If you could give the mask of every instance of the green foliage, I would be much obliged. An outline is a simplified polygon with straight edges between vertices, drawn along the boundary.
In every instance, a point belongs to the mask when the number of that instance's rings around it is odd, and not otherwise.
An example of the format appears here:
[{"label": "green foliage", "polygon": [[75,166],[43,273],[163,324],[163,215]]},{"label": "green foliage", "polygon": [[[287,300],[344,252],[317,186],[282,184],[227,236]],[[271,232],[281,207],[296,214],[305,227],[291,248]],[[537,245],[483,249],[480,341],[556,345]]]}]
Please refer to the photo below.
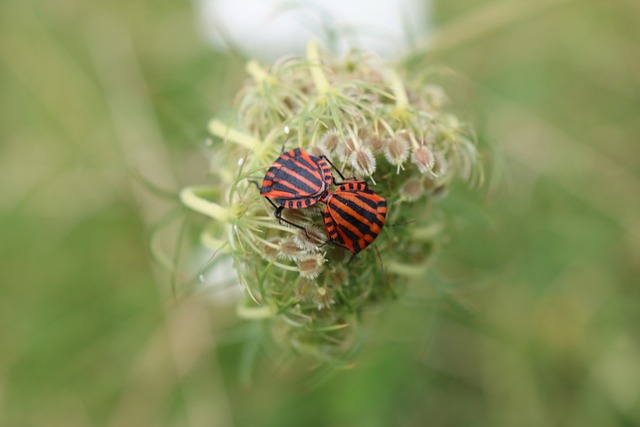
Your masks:
[{"label": "green foliage", "polygon": [[[407,282],[404,294],[381,310],[363,312],[358,362],[340,370],[320,368],[308,358],[292,358],[270,342],[269,324],[238,320],[234,306],[224,302],[233,286],[188,298],[181,294],[193,280],[210,254],[194,260],[186,257],[201,246],[198,237],[207,224],[199,214],[174,213],[178,189],[193,183],[217,184],[219,178],[206,174],[206,122],[212,116],[223,117],[244,79],[244,60],[211,50],[198,38],[190,2],[0,1],[0,404],[0,426],[289,426],[312,425],[359,426],[631,426],[640,424],[639,267],[640,158],[637,54],[640,14],[636,1],[436,1],[437,34],[408,60],[406,77],[427,74],[446,90],[461,121],[475,123],[479,141],[495,144],[485,193],[456,182],[437,206],[446,224],[428,274]],[[149,247],[154,228],[153,251],[171,270],[153,268]],[[384,229],[380,242],[407,228]],[[141,184],[140,176],[163,191],[153,192]],[[177,299],[170,293],[170,276],[175,278]],[[437,63],[445,73],[428,74]]]}]

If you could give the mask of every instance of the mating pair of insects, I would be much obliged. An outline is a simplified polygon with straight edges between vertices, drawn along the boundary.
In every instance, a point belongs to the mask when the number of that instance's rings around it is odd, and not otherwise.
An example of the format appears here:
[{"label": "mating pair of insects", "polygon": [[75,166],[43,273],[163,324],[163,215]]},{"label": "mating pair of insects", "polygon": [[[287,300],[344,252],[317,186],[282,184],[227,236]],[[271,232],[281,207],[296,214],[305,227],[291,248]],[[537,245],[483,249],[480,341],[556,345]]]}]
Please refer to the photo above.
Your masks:
[{"label": "mating pair of insects", "polygon": [[[354,177],[346,179],[327,157],[311,155],[300,149],[296,148],[280,155],[268,170],[263,181],[259,192],[275,207],[275,218],[307,232],[303,227],[281,217],[283,209],[297,209],[306,208],[320,202],[326,205],[323,217],[326,233],[330,242],[346,248],[355,255],[373,242],[380,232],[385,223],[387,210],[386,200],[370,189],[366,181],[359,180]],[[338,183],[331,172],[330,164],[343,181]],[[330,192],[330,184],[337,186],[336,191]]]}]

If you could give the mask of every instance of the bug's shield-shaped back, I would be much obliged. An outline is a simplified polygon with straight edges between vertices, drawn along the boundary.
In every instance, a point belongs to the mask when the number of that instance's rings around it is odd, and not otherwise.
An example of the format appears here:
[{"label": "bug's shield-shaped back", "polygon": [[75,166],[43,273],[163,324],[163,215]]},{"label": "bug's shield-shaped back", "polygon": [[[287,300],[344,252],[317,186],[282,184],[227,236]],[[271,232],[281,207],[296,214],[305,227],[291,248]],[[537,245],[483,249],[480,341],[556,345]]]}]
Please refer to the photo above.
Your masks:
[{"label": "bug's shield-shaped back", "polygon": [[329,240],[347,248],[355,255],[372,243],[377,237],[385,223],[387,208],[386,200],[370,189],[365,181],[352,181],[343,184],[329,197],[324,214],[325,229]]},{"label": "bug's shield-shaped back", "polygon": [[308,207],[316,203],[324,196],[333,180],[330,167],[324,159],[310,155],[299,148],[296,148],[280,155],[268,170],[265,176],[260,189],[260,195],[274,200],[277,204],[286,208],[300,209]]}]

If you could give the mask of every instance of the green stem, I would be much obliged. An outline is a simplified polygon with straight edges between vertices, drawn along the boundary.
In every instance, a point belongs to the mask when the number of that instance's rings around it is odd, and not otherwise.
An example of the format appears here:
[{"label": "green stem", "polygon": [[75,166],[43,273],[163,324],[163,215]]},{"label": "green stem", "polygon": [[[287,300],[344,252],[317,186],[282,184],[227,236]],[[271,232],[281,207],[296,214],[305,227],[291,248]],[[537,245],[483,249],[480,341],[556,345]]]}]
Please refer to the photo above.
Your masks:
[{"label": "green stem", "polygon": [[216,119],[212,119],[208,125],[209,131],[214,135],[242,146],[250,150],[253,150],[259,147],[262,143],[261,141],[245,133],[236,130]]},{"label": "green stem", "polygon": [[228,222],[231,216],[231,211],[216,203],[210,201],[205,198],[206,195],[212,195],[216,190],[207,186],[195,186],[193,187],[187,187],[181,190],[180,195],[180,199],[183,204],[193,210],[220,221],[224,222]]},{"label": "green stem", "polygon": [[306,54],[308,62],[309,62],[311,75],[319,95],[323,96],[330,90],[331,86],[326,76],[323,71],[320,58],[319,47],[317,41],[313,40],[307,44],[307,49]]},{"label": "green stem", "polygon": [[389,70],[389,74],[388,74],[392,91],[396,100],[396,108],[399,110],[407,110],[409,105],[408,99],[403,81],[402,80],[396,71],[392,69],[393,70]]},{"label": "green stem", "polygon": [[405,264],[397,262],[385,263],[385,270],[403,276],[422,276],[428,267],[428,263],[416,264]]},{"label": "green stem", "polygon": [[247,307],[243,302],[236,307],[236,314],[241,318],[251,320],[256,320],[270,318],[276,315],[275,311],[268,306]]}]

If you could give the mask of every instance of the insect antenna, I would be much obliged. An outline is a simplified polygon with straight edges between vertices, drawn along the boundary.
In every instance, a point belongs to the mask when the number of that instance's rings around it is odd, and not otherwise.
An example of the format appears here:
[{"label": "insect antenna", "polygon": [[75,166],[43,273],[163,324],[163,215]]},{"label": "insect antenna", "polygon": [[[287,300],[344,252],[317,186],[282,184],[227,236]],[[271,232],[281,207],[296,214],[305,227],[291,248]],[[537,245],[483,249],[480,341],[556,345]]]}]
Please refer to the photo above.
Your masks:
[{"label": "insect antenna", "polygon": [[373,244],[373,246],[377,255],[378,260],[379,260],[381,271],[381,275],[384,275],[384,267],[381,255],[377,245]]},{"label": "insect antenna", "polygon": [[285,147],[290,137],[290,131],[288,126],[285,126],[284,131],[286,137],[283,142],[282,145],[281,149],[281,153],[282,155],[285,151]]},{"label": "insect antenna", "polygon": [[405,226],[404,225],[412,224],[417,222],[418,221],[414,219],[412,220],[408,220],[390,224],[385,224],[386,227]]},{"label": "insect antenna", "polygon": [[261,188],[257,181],[250,179],[247,180],[247,181],[252,184],[255,185],[259,192],[261,189]]}]

